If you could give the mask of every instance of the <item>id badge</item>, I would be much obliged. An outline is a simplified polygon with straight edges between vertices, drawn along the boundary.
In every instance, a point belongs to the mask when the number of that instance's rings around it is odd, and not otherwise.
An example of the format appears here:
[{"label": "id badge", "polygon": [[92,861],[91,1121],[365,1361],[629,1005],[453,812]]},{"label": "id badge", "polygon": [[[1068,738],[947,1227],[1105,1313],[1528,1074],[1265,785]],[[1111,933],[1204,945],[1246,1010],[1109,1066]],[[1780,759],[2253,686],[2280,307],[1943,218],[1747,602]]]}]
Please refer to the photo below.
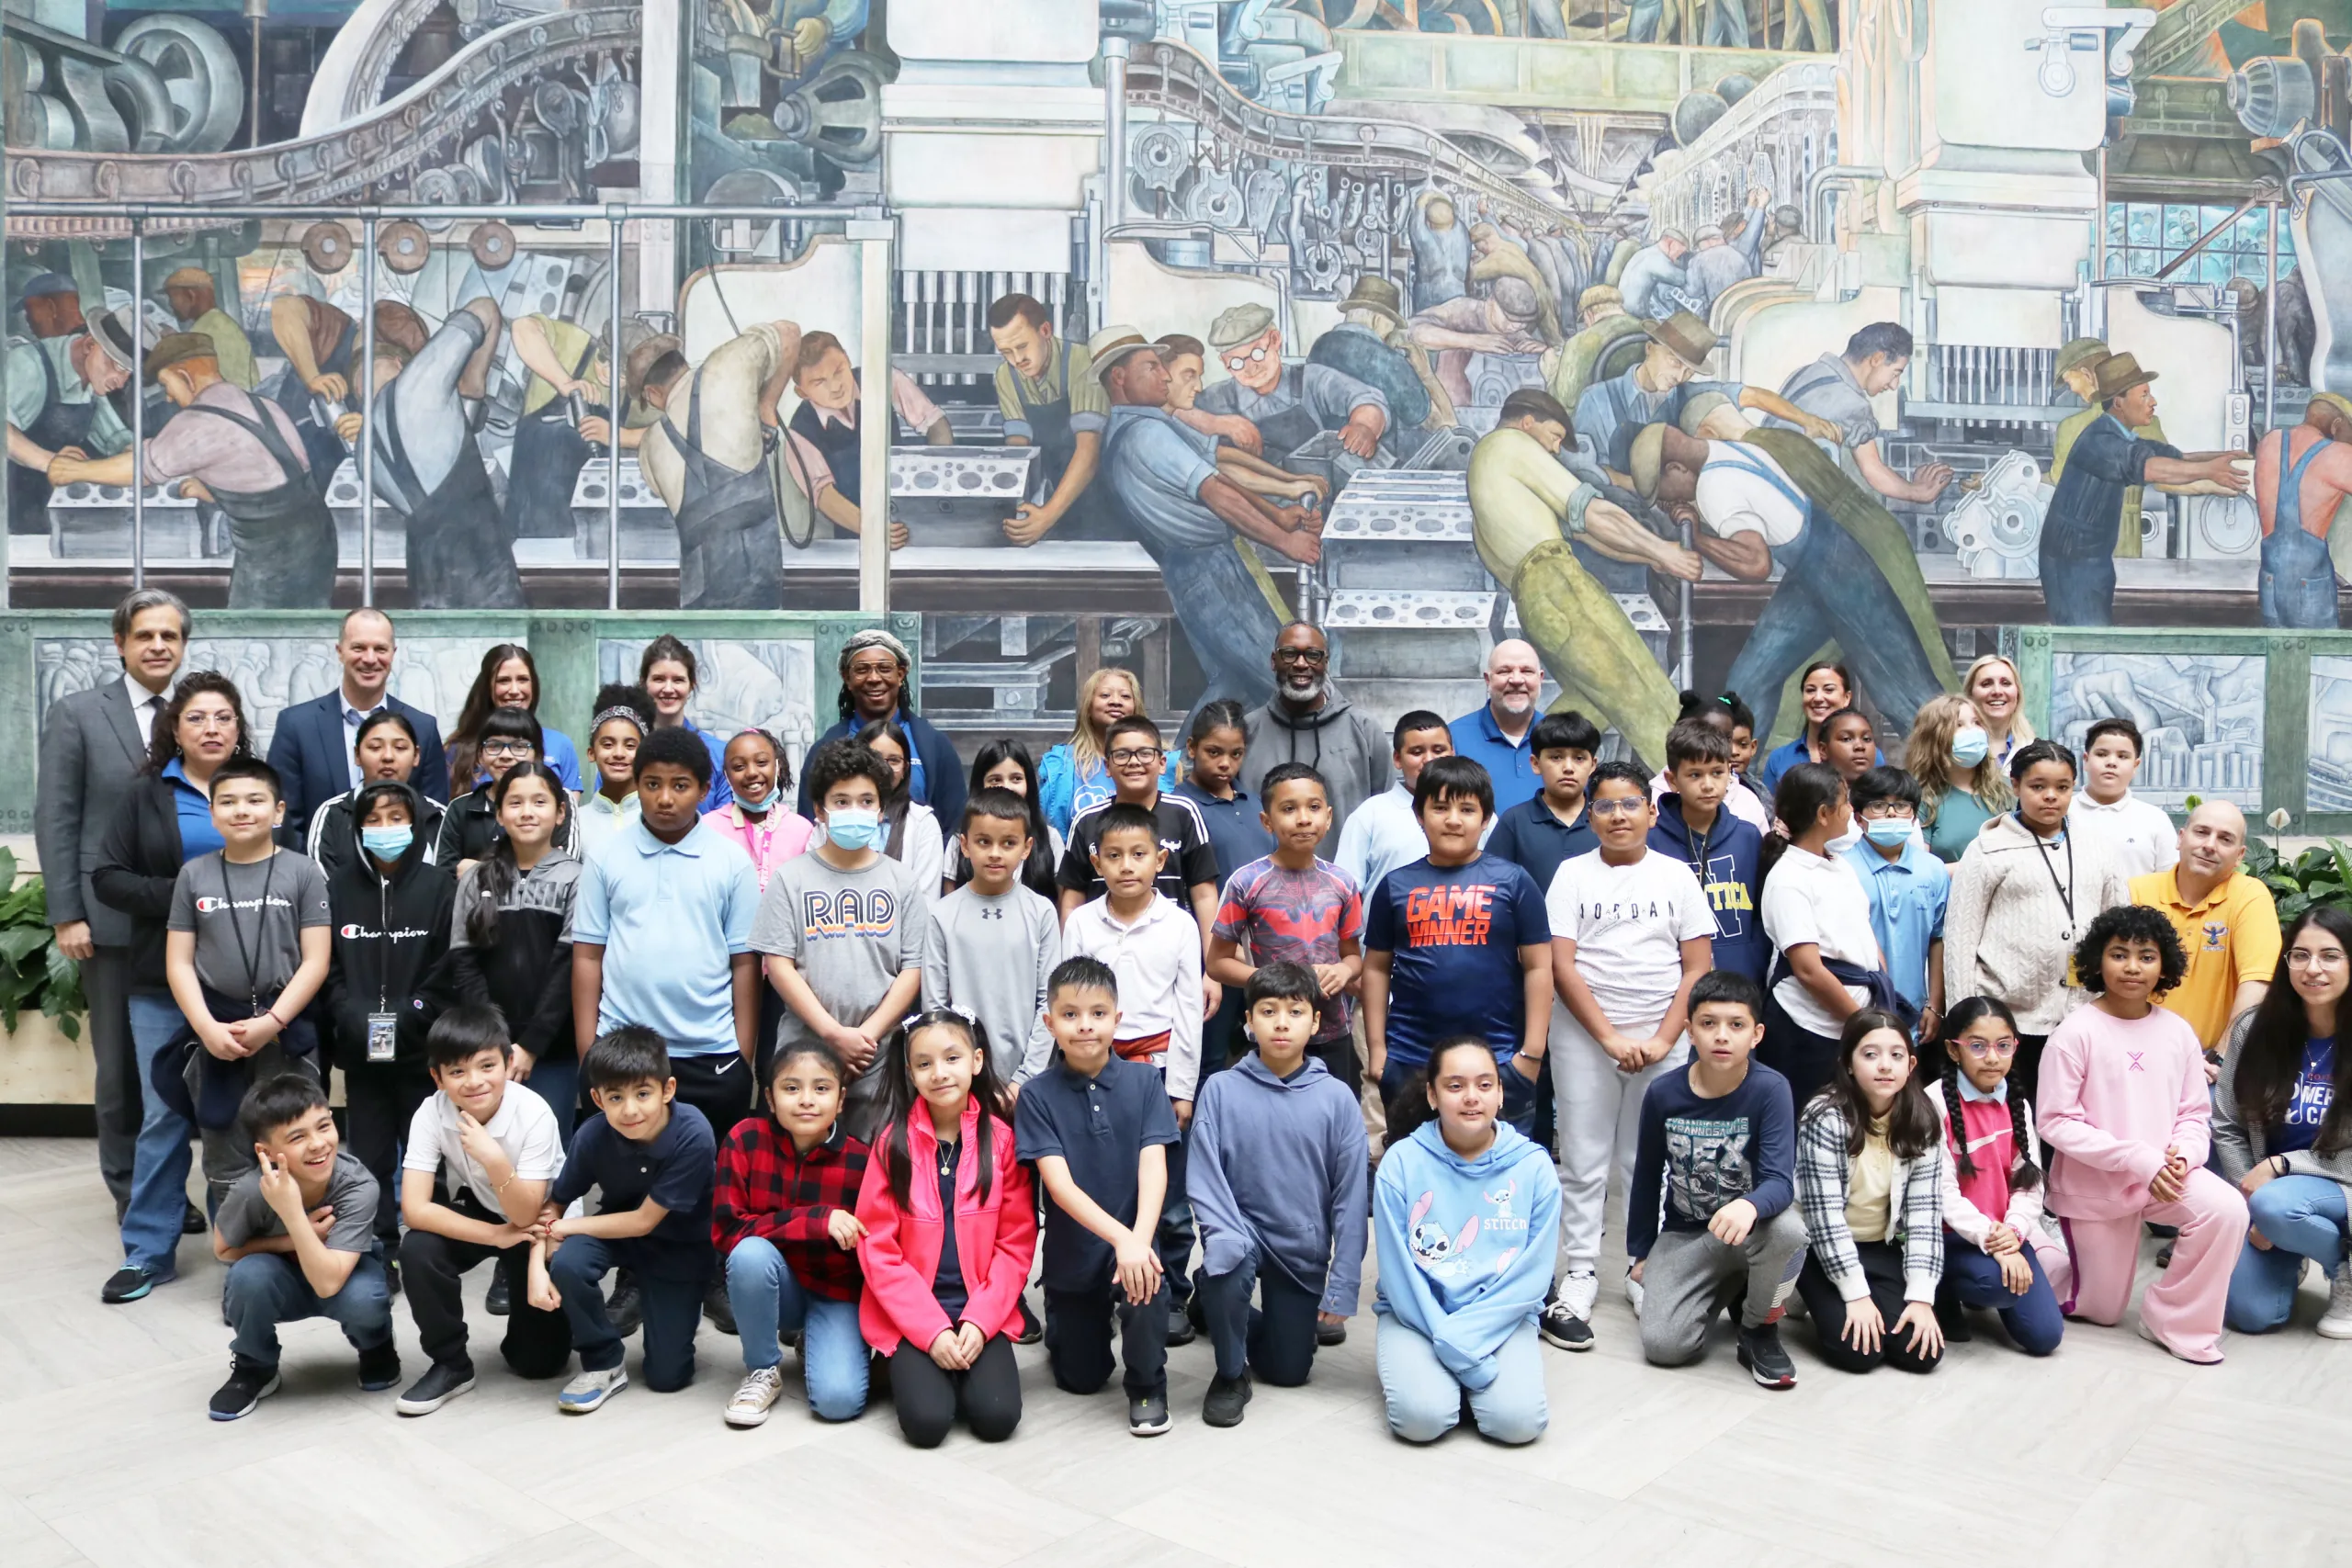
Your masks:
[{"label": "id badge", "polygon": [[368,1014],[368,1038],[366,1060],[370,1063],[390,1063],[395,1059],[397,1015],[386,1011]]}]

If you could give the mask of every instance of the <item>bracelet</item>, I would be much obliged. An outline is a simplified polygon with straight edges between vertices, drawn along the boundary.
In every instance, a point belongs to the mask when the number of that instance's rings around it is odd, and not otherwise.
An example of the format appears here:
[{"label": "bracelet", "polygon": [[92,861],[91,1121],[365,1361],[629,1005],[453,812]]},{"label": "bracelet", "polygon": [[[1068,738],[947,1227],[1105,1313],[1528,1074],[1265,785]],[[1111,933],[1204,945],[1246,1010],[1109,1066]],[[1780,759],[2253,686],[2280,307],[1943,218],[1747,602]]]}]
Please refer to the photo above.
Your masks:
[{"label": "bracelet", "polygon": [[2272,1166],[2274,1178],[2282,1178],[2290,1173],[2291,1168],[2286,1156],[2282,1154],[2271,1156],[2270,1162]]}]

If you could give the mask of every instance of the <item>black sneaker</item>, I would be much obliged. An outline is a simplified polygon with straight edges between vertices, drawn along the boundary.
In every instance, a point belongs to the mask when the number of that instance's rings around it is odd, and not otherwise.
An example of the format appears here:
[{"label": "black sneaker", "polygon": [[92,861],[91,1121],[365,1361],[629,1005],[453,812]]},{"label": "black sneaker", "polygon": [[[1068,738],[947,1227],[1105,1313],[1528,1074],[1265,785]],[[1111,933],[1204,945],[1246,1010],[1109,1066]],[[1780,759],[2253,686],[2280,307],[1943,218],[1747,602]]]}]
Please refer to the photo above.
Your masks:
[{"label": "black sneaker", "polygon": [[232,1369],[227,1381],[212,1394],[209,1408],[209,1416],[216,1421],[236,1420],[251,1413],[261,1400],[278,1391],[280,1383],[277,1369],[232,1353]]},{"label": "black sneaker", "polygon": [[737,1336],[738,1329],[726,1283],[723,1279],[714,1279],[707,1289],[703,1307],[704,1315],[721,1335]]},{"label": "black sneaker", "polygon": [[643,1314],[641,1294],[632,1270],[616,1270],[614,1288],[606,1302],[608,1323],[616,1336],[625,1338],[636,1332],[641,1325]]},{"label": "black sneaker", "polygon": [[108,1304],[121,1304],[139,1300],[150,1294],[156,1286],[168,1281],[171,1276],[160,1276],[144,1268],[127,1264],[109,1276],[101,1287],[101,1301]]},{"label": "black sneaker", "polygon": [[1165,1343],[1170,1348],[1193,1344],[1197,1337],[1197,1332],[1189,1315],[1180,1309],[1170,1314]]},{"label": "black sneaker", "polygon": [[358,1361],[358,1381],[363,1392],[379,1392],[395,1386],[401,1378],[401,1361],[395,1343],[388,1338],[382,1345],[360,1350]]},{"label": "black sneaker", "polygon": [[209,1227],[205,1213],[193,1202],[187,1202],[185,1208],[182,1224],[182,1235],[200,1235],[206,1234]]},{"label": "black sneaker", "polygon": [[1577,1316],[1563,1303],[1555,1301],[1543,1310],[1539,1322],[1539,1335],[1545,1342],[1561,1350],[1578,1352],[1589,1350],[1594,1343],[1591,1327],[1586,1320]]},{"label": "black sneaker", "polygon": [[1228,1379],[1221,1375],[1214,1378],[1204,1398],[1203,1408],[1203,1419],[1205,1425],[1216,1427],[1231,1427],[1241,1423],[1245,1407],[1252,1396],[1251,1378],[1246,1373],[1238,1379]]},{"label": "black sneaker", "polygon": [[1751,1328],[1741,1325],[1737,1337],[1737,1360],[1749,1371],[1756,1382],[1768,1389],[1783,1390],[1795,1387],[1796,1378],[1793,1363],[1781,1342],[1776,1323]]},{"label": "black sneaker", "polygon": [[1939,1292],[1934,1307],[1935,1315],[1948,1343],[1965,1343],[1973,1341],[1973,1325],[1967,1311],[1953,1292],[1943,1291]]},{"label": "black sneaker", "polygon": [[1347,1329],[1345,1322],[1328,1324],[1317,1321],[1316,1335],[1318,1347],[1330,1348],[1344,1344],[1347,1337]]},{"label": "black sneaker", "polygon": [[396,1410],[401,1416],[416,1416],[432,1413],[452,1399],[470,1390],[474,1385],[474,1374],[470,1363],[453,1365],[436,1362],[396,1401]]},{"label": "black sneaker", "polygon": [[2175,1249],[2173,1245],[2168,1244],[2159,1249],[2155,1257],[2155,1267],[2160,1270],[2168,1269],[2174,1258]]},{"label": "black sneaker", "polygon": [[[1131,1435],[1138,1437],[1155,1437],[1170,1431],[1170,1420],[1168,1402],[1164,1393],[1131,1398],[1129,1402],[1129,1427]],[[1234,1418],[1238,1419],[1238,1408]]]},{"label": "black sneaker", "polygon": [[1013,1340],[1016,1345],[1029,1346],[1040,1343],[1044,1336],[1044,1325],[1031,1308],[1024,1294],[1019,1301],[1020,1315],[1020,1327]]},{"label": "black sneaker", "polygon": [[493,1316],[507,1316],[511,1310],[511,1299],[509,1277],[505,1269],[502,1267],[493,1269],[492,1280],[483,1303],[485,1314]]}]

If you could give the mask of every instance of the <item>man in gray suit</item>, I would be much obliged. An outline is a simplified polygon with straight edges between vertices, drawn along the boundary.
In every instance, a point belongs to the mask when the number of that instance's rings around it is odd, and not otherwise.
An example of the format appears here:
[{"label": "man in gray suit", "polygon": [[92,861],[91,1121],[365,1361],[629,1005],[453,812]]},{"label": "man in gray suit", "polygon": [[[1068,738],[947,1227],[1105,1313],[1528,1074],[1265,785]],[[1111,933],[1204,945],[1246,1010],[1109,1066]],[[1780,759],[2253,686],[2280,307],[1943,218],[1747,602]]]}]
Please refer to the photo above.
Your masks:
[{"label": "man in gray suit", "polygon": [[130,920],[96,897],[88,880],[119,802],[147,761],[150,739],[187,650],[190,614],[184,602],[167,592],[146,588],[124,597],[112,615],[113,639],[123,662],[123,676],[59,699],[42,726],[35,827],[44,879],[46,912],[62,953],[80,964],[96,1063],[96,1113],[101,1170],[120,1218],[130,1195],[135,1142],[141,1123],[142,1098],[128,1017]]}]

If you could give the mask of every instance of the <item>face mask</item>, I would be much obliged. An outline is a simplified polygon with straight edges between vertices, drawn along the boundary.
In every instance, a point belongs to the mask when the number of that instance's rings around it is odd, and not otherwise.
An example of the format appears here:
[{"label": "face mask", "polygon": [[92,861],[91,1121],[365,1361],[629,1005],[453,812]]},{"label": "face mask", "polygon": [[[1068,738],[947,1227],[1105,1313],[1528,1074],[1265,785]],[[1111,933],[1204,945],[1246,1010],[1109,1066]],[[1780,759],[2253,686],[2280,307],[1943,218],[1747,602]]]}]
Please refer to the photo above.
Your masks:
[{"label": "face mask", "polygon": [[394,860],[405,853],[413,840],[413,829],[409,824],[376,827],[364,827],[360,832],[362,846],[369,854],[383,860]]},{"label": "face mask", "polygon": [[1904,843],[1910,836],[1914,824],[1911,818],[1882,818],[1866,819],[1863,831],[1870,841],[1880,846],[1892,847]]},{"label": "face mask", "polygon": [[738,789],[735,794],[736,802],[749,814],[763,815],[769,796],[773,794],[773,790],[764,791],[757,797],[752,796]]},{"label": "face mask", "polygon": [[1952,758],[1960,766],[1972,767],[1983,761],[1989,751],[1989,736],[1984,729],[1973,726],[1961,728],[1955,733],[1952,744]]},{"label": "face mask", "polygon": [[857,852],[880,848],[886,834],[878,810],[853,808],[829,812],[826,823],[827,836],[833,844],[845,851]]}]

